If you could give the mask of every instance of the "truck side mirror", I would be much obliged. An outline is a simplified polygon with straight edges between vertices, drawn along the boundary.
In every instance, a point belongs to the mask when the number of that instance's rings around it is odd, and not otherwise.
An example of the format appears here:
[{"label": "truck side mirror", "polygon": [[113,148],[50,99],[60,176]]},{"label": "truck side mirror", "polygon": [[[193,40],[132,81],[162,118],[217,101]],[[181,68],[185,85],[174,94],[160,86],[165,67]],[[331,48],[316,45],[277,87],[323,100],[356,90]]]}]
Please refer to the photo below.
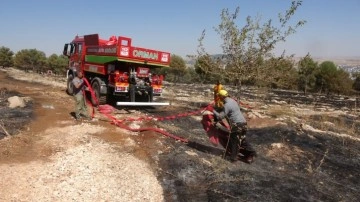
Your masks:
[{"label": "truck side mirror", "polygon": [[74,50],[75,48],[74,44],[65,44],[64,47],[63,51],[63,55],[64,55],[69,57],[74,54]]},{"label": "truck side mirror", "polygon": [[69,56],[73,55],[75,50],[75,45],[74,44],[70,44],[70,49]]},{"label": "truck side mirror", "polygon": [[71,56],[70,55],[68,52],[68,48],[69,44],[65,44],[64,47],[63,51],[63,55],[67,56]]}]

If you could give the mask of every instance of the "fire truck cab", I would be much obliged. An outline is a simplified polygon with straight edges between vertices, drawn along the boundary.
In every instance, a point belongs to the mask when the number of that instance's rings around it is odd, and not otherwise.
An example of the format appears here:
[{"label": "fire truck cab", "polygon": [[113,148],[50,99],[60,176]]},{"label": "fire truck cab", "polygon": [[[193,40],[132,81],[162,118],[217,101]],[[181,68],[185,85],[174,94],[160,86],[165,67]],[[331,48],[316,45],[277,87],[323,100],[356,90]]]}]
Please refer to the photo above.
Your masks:
[{"label": "fire truck cab", "polygon": [[[67,73],[67,93],[73,94],[73,86],[72,81],[78,71],[82,71],[85,78],[89,81],[99,103],[100,104],[108,103],[110,99],[115,99],[118,105],[167,105],[170,103],[163,103],[153,102],[153,96],[161,96],[163,89],[163,85],[164,76],[156,74],[153,70],[157,68],[165,67],[169,67],[170,61],[170,53],[161,51],[136,47],[133,47],[131,38],[120,36],[112,36],[108,40],[100,39],[97,33],[92,35],[76,36],[71,42],[64,45],[63,55],[68,56],[69,60],[69,65]],[[94,99],[92,99],[93,104],[96,104]]]}]

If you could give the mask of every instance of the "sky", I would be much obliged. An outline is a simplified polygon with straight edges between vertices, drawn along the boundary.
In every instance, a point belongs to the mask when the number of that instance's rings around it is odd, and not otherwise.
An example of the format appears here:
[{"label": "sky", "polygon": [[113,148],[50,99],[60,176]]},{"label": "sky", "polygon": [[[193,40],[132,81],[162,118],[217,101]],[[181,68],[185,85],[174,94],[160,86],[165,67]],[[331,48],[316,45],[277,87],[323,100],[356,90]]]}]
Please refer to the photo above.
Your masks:
[{"label": "sky", "polygon": [[[107,39],[112,35],[131,37],[133,46],[169,52],[185,58],[196,53],[202,31],[206,31],[204,46],[209,54],[221,54],[222,50],[220,46],[222,40],[214,29],[221,21],[220,16],[222,9],[228,9],[231,14],[238,6],[241,10],[236,21],[239,27],[243,26],[247,16],[261,16],[264,22],[270,19],[277,20],[278,13],[284,13],[291,5],[291,0],[153,0],[137,0],[133,1],[117,0],[63,0],[59,1],[43,0],[2,0],[0,4],[0,45],[8,48],[15,53],[23,49],[36,49],[44,52],[48,57],[52,54],[61,55],[64,44],[70,42],[76,35],[99,34],[100,38]],[[274,53],[278,55],[285,51],[286,55],[294,54],[298,57],[303,57],[308,53],[314,57],[360,57],[360,0],[303,0],[302,4],[298,9],[292,19],[292,23],[302,20],[307,20],[306,24],[298,29],[295,34],[288,37],[286,41],[277,45]]]}]

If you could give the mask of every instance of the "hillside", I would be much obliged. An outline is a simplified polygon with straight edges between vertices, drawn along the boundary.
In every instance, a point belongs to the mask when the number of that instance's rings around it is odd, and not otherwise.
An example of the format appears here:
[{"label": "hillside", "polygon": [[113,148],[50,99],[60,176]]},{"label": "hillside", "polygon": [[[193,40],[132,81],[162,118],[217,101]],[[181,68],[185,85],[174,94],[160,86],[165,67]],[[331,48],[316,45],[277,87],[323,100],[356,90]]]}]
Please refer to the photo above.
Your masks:
[{"label": "hillside", "polygon": [[[94,121],[75,121],[71,115],[73,108],[73,99],[65,93],[65,82],[64,78],[46,77],[26,73],[12,69],[0,70],[0,100],[1,124],[11,136],[6,135],[4,130],[0,130],[3,137],[0,141],[0,201],[341,201],[350,202],[359,200],[360,137],[359,100],[355,98],[313,96],[304,96],[300,93],[279,90],[268,92],[261,89],[245,89],[239,90],[230,86],[225,86],[231,94],[240,97],[242,109],[248,121],[249,129],[247,137],[259,154],[252,165],[240,161],[233,163],[223,159],[224,148],[211,144],[201,124],[202,115],[200,110],[212,100],[211,85],[188,84],[167,84],[162,99],[170,102],[171,106],[148,108],[115,108],[110,114],[120,120],[132,118],[136,121],[122,122],[129,128],[157,128],[189,141],[183,142],[153,131],[134,132],[116,126],[102,114],[96,111]],[[9,108],[7,99],[15,95],[26,98],[25,108]],[[154,117],[150,120],[136,119],[140,117]]]}]

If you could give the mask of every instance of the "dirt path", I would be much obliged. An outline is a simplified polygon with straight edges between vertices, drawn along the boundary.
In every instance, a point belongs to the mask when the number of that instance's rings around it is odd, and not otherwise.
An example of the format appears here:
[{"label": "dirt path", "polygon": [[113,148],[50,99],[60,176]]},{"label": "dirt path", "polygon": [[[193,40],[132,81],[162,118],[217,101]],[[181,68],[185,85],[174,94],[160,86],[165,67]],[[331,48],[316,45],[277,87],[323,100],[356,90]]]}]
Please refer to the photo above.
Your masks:
[{"label": "dirt path", "polygon": [[[70,115],[74,106],[72,98],[64,92],[64,87],[31,83],[8,78],[4,72],[0,71],[0,87],[19,92],[24,96],[32,98],[34,110],[33,121],[20,130],[19,134],[10,138],[6,138],[0,141],[0,171],[1,175],[0,182],[0,201],[163,201],[162,188],[156,178],[154,172],[146,161],[147,157],[143,152],[136,152],[138,145],[135,138],[131,138],[127,132],[110,125],[102,115],[96,114],[96,121],[86,122],[76,122]],[[17,72],[18,76],[23,76],[21,72]]]}]

